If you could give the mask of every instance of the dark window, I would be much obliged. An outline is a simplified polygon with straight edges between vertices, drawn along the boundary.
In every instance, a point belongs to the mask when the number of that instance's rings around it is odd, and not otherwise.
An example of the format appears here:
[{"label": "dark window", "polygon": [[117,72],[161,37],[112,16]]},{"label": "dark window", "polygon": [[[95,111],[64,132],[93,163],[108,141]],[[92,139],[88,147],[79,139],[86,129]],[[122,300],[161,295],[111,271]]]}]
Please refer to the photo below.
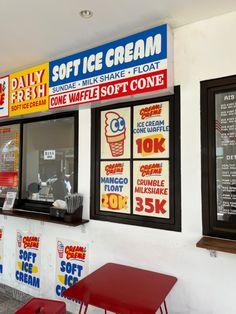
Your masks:
[{"label": "dark window", "polygon": [[78,134],[78,112],[53,115],[41,118],[34,118],[13,122],[9,125],[1,124],[0,129],[0,148],[1,152],[0,171],[0,197],[5,197],[6,191],[14,191],[18,192],[17,199],[15,206],[19,208],[36,211],[49,212],[49,208],[54,200],[60,199],[63,200],[68,193],[74,193],[77,189],[78,150],[77,146]]},{"label": "dark window", "polygon": [[203,231],[204,235],[227,238],[236,239],[236,76],[205,81],[201,82],[201,131],[202,153],[202,203],[203,225]]},{"label": "dark window", "polygon": [[142,101],[138,101],[92,109],[92,147],[91,218],[95,219],[135,225],[180,231],[181,227],[180,216],[180,129],[179,120],[180,110],[179,106],[180,96],[180,89],[176,87],[174,95]]}]

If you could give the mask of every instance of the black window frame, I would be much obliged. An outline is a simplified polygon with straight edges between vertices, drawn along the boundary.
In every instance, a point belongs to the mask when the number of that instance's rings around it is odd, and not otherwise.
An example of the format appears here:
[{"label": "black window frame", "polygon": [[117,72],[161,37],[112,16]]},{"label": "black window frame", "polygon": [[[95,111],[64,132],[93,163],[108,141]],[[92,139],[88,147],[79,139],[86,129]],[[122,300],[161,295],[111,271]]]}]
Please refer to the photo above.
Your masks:
[{"label": "black window frame", "polygon": [[[76,192],[78,188],[78,127],[79,115],[78,111],[69,111],[67,112],[63,112],[52,114],[38,116],[27,118],[20,119],[6,120],[0,123],[0,127],[17,124],[20,125],[19,148],[19,170],[18,175],[19,173],[18,190],[18,197],[15,201],[14,208],[22,210],[26,210],[32,212],[36,212],[45,213],[49,214],[50,210],[50,206],[52,206],[52,202],[34,200],[22,199],[22,172],[23,166],[22,168],[23,160],[23,132],[24,132],[23,128],[25,124],[44,121],[64,118],[69,117],[74,117],[74,192]],[[0,206],[2,207],[5,199],[0,197]]]},{"label": "black window frame", "polygon": [[236,222],[221,221],[217,220],[216,177],[216,159],[215,146],[216,148],[215,139],[215,97],[216,93],[220,93],[229,92],[236,89],[236,75],[203,81],[201,81],[201,156],[201,173],[202,195],[202,213],[203,235],[236,240]]},{"label": "black window frame", "polygon": [[[91,116],[91,189],[90,212],[90,218],[96,220],[141,226],[169,230],[181,232],[181,183],[180,160],[180,86],[176,86],[172,95],[151,98],[143,100],[131,101],[92,109]],[[100,112],[103,110],[127,107],[131,107],[132,111],[134,106],[156,102],[163,102],[168,100],[169,104],[169,124],[170,128],[169,137],[169,158],[158,158],[158,160],[169,160],[169,192],[170,218],[168,219],[135,215],[129,214],[99,211],[100,197],[100,159],[100,138]],[[133,179],[131,175],[131,187],[130,191],[131,199],[132,201],[133,187]],[[131,156],[129,160],[134,161],[140,159],[136,158],[133,158],[133,151],[131,147]],[[133,129],[133,122],[131,118],[131,130]],[[133,141],[131,131],[131,142]],[[132,161],[131,163],[131,174],[132,172]]]}]

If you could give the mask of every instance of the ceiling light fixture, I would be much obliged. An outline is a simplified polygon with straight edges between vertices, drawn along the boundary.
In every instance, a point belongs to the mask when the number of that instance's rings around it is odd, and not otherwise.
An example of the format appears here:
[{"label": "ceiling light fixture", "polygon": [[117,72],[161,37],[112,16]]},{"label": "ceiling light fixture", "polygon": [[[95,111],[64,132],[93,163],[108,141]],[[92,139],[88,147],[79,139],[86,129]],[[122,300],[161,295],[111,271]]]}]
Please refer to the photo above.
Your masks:
[{"label": "ceiling light fixture", "polygon": [[80,11],[80,16],[83,18],[91,18],[93,16],[93,12],[90,10],[84,10]]}]

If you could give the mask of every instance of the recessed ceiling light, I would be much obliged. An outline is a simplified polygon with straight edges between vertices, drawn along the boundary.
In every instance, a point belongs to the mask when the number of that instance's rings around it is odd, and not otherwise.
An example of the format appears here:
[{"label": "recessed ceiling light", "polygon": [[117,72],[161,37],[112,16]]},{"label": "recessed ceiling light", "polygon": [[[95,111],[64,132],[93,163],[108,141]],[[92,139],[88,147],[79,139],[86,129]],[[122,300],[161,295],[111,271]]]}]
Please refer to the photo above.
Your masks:
[{"label": "recessed ceiling light", "polygon": [[84,18],[91,18],[93,16],[93,12],[90,10],[84,10],[80,11],[80,16]]}]

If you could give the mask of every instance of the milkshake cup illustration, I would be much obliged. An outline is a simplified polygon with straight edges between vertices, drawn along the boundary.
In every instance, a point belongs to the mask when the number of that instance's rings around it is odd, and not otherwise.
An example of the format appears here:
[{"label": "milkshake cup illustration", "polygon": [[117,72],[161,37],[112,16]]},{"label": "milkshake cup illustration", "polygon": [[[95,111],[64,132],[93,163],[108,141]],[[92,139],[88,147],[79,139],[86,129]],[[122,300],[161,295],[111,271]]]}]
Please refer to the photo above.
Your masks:
[{"label": "milkshake cup illustration", "polygon": [[59,258],[63,258],[64,246],[62,242],[61,241],[57,241],[57,249],[59,257]]},{"label": "milkshake cup illustration", "polygon": [[113,157],[118,157],[123,155],[124,153],[124,142],[126,138],[126,132],[125,121],[123,117],[122,117],[116,112],[110,111],[112,112],[107,112],[105,115],[106,120],[105,121],[105,132],[106,140],[109,145],[111,153]]},{"label": "milkshake cup illustration", "polygon": [[17,239],[18,247],[20,248],[22,244],[22,236],[20,232],[17,232]]}]

